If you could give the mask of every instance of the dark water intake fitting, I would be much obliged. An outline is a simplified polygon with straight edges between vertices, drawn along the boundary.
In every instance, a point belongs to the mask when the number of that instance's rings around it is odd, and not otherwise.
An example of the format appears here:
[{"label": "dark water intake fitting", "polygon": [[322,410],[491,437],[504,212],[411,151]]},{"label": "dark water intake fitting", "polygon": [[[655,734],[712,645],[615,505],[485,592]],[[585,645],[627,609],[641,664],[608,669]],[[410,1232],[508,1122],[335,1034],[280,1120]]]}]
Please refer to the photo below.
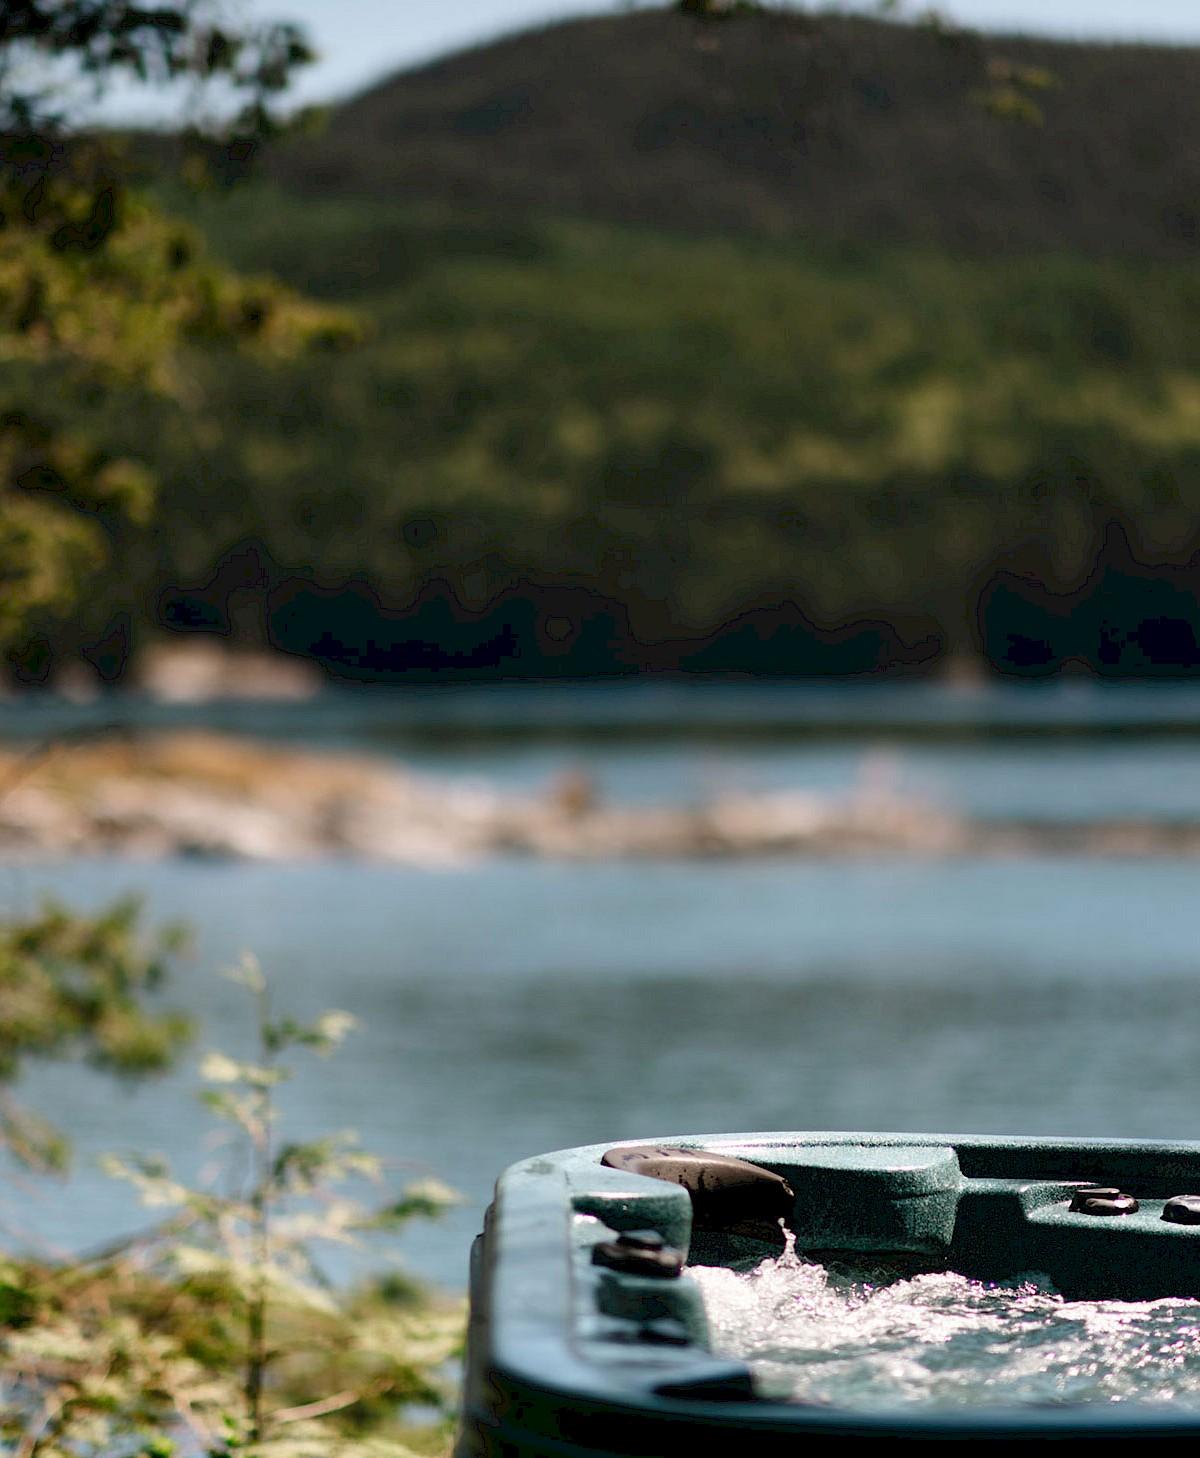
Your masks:
[{"label": "dark water intake fitting", "polygon": [[684,1260],[682,1252],[666,1243],[658,1232],[651,1230],[621,1232],[614,1241],[600,1243],[593,1248],[592,1262],[623,1273],[656,1278],[673,1278],[680,1274]]},{"label": "dark water intake fitting", "polygon": [[723,1231],[771,1240],[781,1239],[778,1221],[788,1219],[793,1213],[795,1194],[785,1179],[772,1171],[736,1157],[668,1146],[643,1145],[611,1148],[602,1157],[601,1163],[612,1168],[681,1185],[691,1196],[694,1228],[703,1231]]}]

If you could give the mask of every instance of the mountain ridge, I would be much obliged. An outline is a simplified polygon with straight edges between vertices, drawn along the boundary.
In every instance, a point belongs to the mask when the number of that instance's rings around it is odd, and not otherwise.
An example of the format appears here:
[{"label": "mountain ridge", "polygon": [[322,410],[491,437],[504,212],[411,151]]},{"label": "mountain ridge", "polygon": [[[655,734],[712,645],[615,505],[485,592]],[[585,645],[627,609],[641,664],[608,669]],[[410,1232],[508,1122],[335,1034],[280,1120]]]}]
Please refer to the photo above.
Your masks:
[{"label": "mountain ridge", "polygon": [[324,135],[281,146],[262,161],[269,176],[301,191],[424,199],[498,210],[538,211],[684,229],[820,239],[918,242],[983,253],[1046,248],[1170,258],[1200,255],[1200,49],[999,37],[857,17],[778,13],[703,22],[672,11],[656,10],[555,23],[436,60],[375,85],[334,112]]}]

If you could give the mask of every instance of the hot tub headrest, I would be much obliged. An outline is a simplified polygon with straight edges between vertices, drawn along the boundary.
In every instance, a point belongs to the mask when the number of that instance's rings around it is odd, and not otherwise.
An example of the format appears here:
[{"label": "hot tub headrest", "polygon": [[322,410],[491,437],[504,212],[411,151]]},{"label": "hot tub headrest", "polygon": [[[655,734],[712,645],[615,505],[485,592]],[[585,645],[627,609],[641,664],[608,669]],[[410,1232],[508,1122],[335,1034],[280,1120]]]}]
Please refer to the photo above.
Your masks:
[{"label": "hot tub headrest", "polygon": [[609,1167],[682,1185],[691,1195],[694,1229],[778,1236],[778,1221],[790,1219],[794,1204],[794,1192],[783,1176],[745,1160],[727,1155],[665,1145],[644,1145],[609,1148],[600,1161]]}]

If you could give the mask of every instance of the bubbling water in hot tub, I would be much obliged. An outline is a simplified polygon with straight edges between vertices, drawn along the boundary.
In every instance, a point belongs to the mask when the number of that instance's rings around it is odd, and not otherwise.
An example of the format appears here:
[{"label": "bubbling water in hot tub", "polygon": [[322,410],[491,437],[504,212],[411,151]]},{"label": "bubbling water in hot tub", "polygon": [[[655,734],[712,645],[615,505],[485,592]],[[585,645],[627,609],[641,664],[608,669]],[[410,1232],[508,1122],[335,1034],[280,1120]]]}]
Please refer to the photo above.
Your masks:
[{"label": "bubbling water in hot tub", "polygon": [[1200,1300],[1175,1298],[1146,1301],[1068,1301],[1056,1292],[1047,1277],[1031,1271],[1001,1282],[982,1282],[949,1272],[924,1273],[902,1279],[868,1264],[825,1266],[802,1259],[789,1232],[784,1253],[744,1271],[697,1265],[687,1270],[703,1291],[713,1351],[749,1362],[763,1396],[809,1403],[881,1409],[917,1403],[934,1408],[1128,1402],[1200,1404]]}]

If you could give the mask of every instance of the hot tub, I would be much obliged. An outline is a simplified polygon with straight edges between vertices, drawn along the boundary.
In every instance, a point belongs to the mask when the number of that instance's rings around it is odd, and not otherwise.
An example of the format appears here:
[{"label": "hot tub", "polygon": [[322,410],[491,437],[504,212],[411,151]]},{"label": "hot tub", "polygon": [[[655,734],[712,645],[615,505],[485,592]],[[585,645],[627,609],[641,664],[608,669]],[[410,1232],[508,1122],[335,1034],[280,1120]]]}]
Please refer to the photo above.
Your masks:
[{"label": "hot tub", "polygon": [[[931,1279],[944,1272],[988,1290],[1034,1273],[1063,1302],[1099,1302],[1119,1326],[1121,1303],[1179,1303],[1200,1298],[1200,1197],[1200,1144],[808,1132],[684,1137],[575,1148],[525,1160],[505,1171],[472,1254],[471,1307],[459,1458],[591,1458],[600,1454],[662,1458],[711,1450],[795,1455],[796,1443],[858,1435],[895,1438],[1012,1440],[1200,1436],[1200,1377],[1196,1398],[1116,1401],[969,1402],[951,1407],[918,1402],[794,1401],[771,1396],[750,1361],[717,1353],[699,1277],[711,1271],[763,1269],[794,1243],[806,1259],[893,1273],[894,1280]],[[1186,1339],[1200,1353],[1200,1305]]]}]

